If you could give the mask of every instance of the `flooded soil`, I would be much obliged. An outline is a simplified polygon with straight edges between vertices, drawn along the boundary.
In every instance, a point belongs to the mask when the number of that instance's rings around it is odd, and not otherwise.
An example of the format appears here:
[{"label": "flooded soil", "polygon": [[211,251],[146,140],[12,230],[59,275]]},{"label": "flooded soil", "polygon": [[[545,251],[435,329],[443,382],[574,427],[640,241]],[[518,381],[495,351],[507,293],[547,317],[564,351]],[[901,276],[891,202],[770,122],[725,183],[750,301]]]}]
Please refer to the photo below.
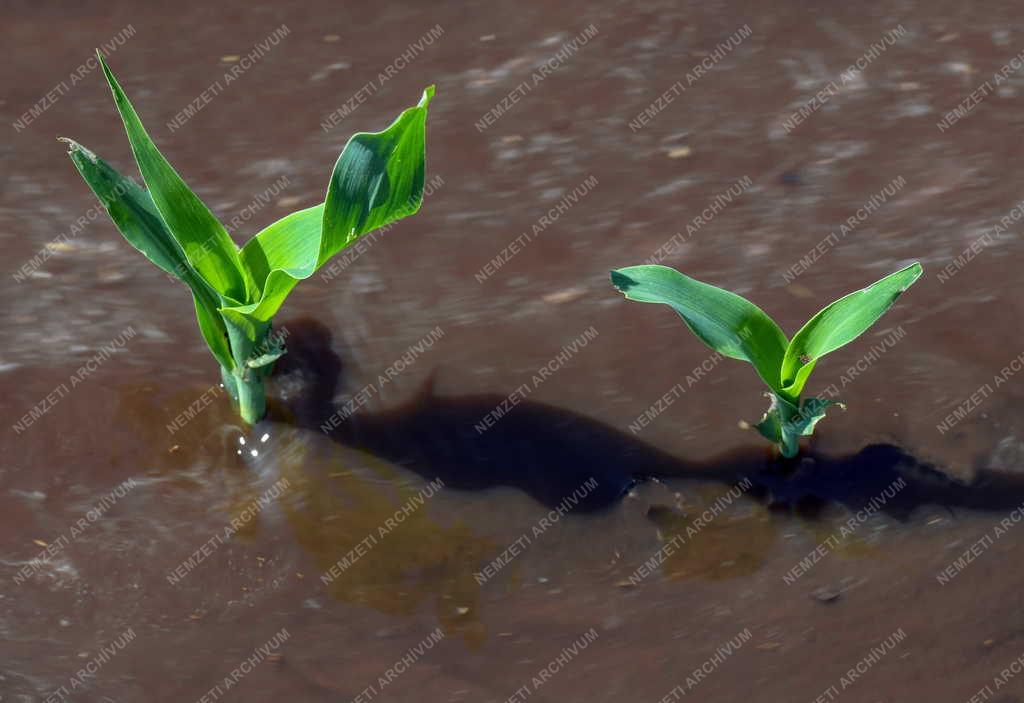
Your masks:
[{"label": "flooded soil", "polygon": [[[10,58],[1,67],[0,238],[5,264],[0,355],[4,447],[0,478],[0,701],[528,701],[809,701],[1024,700],[1024,557],[1024,401],[1020,208],[1024,178],[1014,146],[1024,103],[1024,27],[1013,4],[903,3],[880,6],[664,2],[402,3],[366,9],[324,2],[227,3],[216,4],[12,3],[0,30]],[[335,158],[351,133],[381,129],[429,83],[438,85],[428,123],[428,177],[436,178],[420,213],[339,259],[343,264],[298,286],[276,321],[290,348],[269,382],[269,417],[251,429],[236,419],[196,327],[187,294],[123,242],[53,138],[68,135],[135,176],[130,151],[102,78],[88,58],[101,46],[158,145],[239,242],[290,211],[320,202]],[[754,299],[791,334],[823,304],[918,259],[926,273],[870,333],[820,362],[808,391],[836,390],[849,409],[832,411],[801,458],[780,463],[741,421],[755,422],[768,404],[750,366],[713,357],[666,307],[629,304],[610,286],[607,270],[654,259]]]}]

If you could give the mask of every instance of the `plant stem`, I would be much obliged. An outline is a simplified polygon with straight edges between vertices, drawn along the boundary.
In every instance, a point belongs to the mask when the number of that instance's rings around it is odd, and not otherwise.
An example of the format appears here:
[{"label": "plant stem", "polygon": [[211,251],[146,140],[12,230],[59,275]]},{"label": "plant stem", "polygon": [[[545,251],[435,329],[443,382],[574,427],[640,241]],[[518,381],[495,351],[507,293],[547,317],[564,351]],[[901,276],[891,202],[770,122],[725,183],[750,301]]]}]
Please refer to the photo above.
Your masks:
[{"label": "plant stem", "polygon": [[781,424],[786,425],[791,423],[800,416],[800,397],[792,398],[786,397],[776,394],[777,399],[776,406],[779,412],[779,416]]},{"label": "plant stem", "polygon": [[264,375],[259,373],[252,369],[242,368],[240,374],[221,367],[222,376],[225,387],[235,404],[243,420],[249,424],[254,424],[265,416],[266,406],[264,380]]},{"label": "plant stem", "polygon": [[236,402],[238,397],[237,385],[234,376],[230,370],[223,366],[219,367],[221,371],[223,384],[231,399]]},{"label": "plant stem", "polygon": [[770,395],[772,402],[761,421],[757,425],[758,431],[766,438],[777,446],[781,454],[787,458],[794,458],[799,452],[799,440],[801,433],[800,428],[796,423],[800,419],[799,398],[786,397],[773,391]]},{"label": "plant stem", "polygon": [[238,401],[240,413],[244,421],[253,425],[264,417],[266,410],[266,400],[263,376],[251,372],[246,374],[247,378],[241,379],[238,385],[239,396]]}]

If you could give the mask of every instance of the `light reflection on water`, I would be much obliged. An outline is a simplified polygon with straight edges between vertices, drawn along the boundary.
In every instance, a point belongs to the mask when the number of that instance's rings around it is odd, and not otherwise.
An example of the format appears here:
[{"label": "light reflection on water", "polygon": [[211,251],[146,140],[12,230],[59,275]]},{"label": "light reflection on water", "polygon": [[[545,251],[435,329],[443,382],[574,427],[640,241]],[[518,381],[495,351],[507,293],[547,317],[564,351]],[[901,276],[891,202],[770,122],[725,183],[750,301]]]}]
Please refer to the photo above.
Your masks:
[{"label": "light reflection on water", "polygon": [[268,454],[283,478],[289,481],[289,493],[279,501],[296,543],[317,566],[317,577],[331,597],[342,602],[363,605],[391,615],[412,615],[427,603],[448,635],[459,632],[470,645],[481,643],[486,633],[479,617],[480,588],[472,574],[496,549],[492,539],[477,537],[472,526],[457,518],[440,522],[430,501],[431,491],[405,481],[397,469],[363,452],[309,446],[302,431],[284,429],[275,440],[279,449]]}]

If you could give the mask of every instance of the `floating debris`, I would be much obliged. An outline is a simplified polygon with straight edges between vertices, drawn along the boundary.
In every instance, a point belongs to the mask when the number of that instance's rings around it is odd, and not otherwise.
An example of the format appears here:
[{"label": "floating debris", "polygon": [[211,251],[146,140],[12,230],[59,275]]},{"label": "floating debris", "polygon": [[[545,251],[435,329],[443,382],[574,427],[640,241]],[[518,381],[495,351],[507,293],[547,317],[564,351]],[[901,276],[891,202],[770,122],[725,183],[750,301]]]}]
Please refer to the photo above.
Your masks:
[{"label": "floating debris", "polygon": [[831,603],[837,601],[841,596],[841,591],[827,587],[821,587],[810,593],[811,597],[822,603]]},{"label": "floating debris", "polygon": [[547,294],[542,297],[544,302],[555,305],[570,302],[579,298],[585,295],[587,291],[580,287],[574,287]]}]

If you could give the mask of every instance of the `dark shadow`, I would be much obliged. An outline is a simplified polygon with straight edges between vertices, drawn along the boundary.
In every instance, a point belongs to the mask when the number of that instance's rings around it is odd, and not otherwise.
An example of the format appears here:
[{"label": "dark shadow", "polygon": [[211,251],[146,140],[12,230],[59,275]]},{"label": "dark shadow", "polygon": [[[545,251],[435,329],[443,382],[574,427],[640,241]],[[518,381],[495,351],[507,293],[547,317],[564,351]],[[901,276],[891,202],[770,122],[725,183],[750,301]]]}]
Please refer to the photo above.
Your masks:
[{"label": "dark shadow", "polygon": [[913,510],[924,505],[992,511],[1009,510],[1024,503],[1024,477],[986,469],[980,470],[969,483],[951,477],[933,465],[919,460],[898,447],[890,444],[873,444],[848,457],[832,457],[810,452],[798,458],[794,465],[746,473],[774,505],[801,509],[813,516],[814,510],[830,503],[839,503],[851,510],[876,509],[901,520],[907,519]]},{"label": "dark shadow", "polygon": [[[1024,504],[1024,477],[990,470],[979,471],[971,483],[959,481],[891,444],[871,445],[848,457],[832,457],[809,451],[792,460],[773,459],[764,448],[743,448],[703,462],[688,462],[657,449],[620,430],[571,411],[532,401],[522,401],[486,430],[479,431],[481,420],[505,399],[499,395],[437,397],[429,381],[411,401],[379,413],[357,410],[348,418],[334,399],[342,377],[342,363],[331,347],[331,332],[319,322],[304,318],[286,323],[288,352],[278,363],[275,378],[301,378],[302,392],[294,393],[285,406],[271,404],[272,417],[318,432],[332,415],[341,418],[327,434],[336,442],[366,451],[409,469],[429,480],[440,478],[450,488],[474,490],[506,485],[522,490],[552,509],[568,496],[585,494],[575,509],[592,511],[614,504],[636,483],[652,477],[710,481],[733,486],[749,479],[753,486],[749,494],[776,509],[792,510],[811,517],[828,504],[840,503],[852,511],[870,508],[903,520],[922,504],[998,511]],[[580,490],[593,478],[597,487]]]}]

